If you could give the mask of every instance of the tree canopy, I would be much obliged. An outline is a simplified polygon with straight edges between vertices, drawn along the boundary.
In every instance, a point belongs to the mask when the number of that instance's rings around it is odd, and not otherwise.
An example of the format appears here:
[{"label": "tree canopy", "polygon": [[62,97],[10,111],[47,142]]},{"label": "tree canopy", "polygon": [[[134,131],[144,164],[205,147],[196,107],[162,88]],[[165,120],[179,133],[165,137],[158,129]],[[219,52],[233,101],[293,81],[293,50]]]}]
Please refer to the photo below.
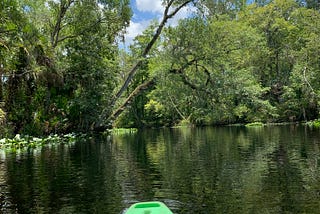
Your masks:
[{"label": "tree canopy", "polygon": [[[0,3],[0,120],[2,135],[13,133],[25,133],[39,135],[77,131],[104,130],[112,126],[132,127],[157,126],[170,126],[185,122],[200,125],[212,125],[236,123],[299,121],[311,120],[319,117],[320,32],[319,1],[276,0],[272,1],[254,1],[251,5],[242,0],[214,1],[174,0],[164,1],[164,12],[161,20],[153,22],[148,29],[136,38],[128,50],[121,49],[118,42],[125,32],[130,22],[131,12],[129,0],[98,1],[92,0],[41,0],[37,1],[25,0],[5,0]],[[177,26],[165,25],[180,9],[190,4],[197,9],[195,13],[180,21]]]}]

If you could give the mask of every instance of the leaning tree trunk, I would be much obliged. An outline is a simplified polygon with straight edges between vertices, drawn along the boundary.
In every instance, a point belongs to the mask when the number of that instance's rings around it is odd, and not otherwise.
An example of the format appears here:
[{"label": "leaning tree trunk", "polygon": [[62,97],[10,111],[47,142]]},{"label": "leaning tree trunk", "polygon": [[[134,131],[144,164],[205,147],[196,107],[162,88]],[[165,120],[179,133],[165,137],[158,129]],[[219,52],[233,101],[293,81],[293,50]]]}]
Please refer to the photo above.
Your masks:
[{"label": "leaning tree trunk", "polygon": [[156,32],[150,41],[145,48],[141,56],[139,57],[140,59],[130,70],[126,79],[119,91],[116,94],[113,100],[112,105],[114,105],[128,87],[133,78],[135,74],[150,51],[152,47],[161,34],[162,31],[164,27],[168,20],[174,16],[178,11],[189,3],[193,1],[192,0],[188,0],[183,3],[173,11],[169,14],[169,9],[170,9],[174,1],[175,0],[170,0],[165,8],[164,14],[162,20],[157,29]]},{"label": "leaning tree trunk", "polygon": [[[127,77],[119,91],[115,95],[111,103],[112,108],[115,104],[121,97],[128,87],[134,76],[137,71],[143,63],[154,44],[160,36],[163,29],[168,20],[174,16],[177,13],[184,7],[195,0],[188,0],[184,1],[176,7],[172,9],[172,6],[175,0],[169,0],[165,8],[162,20],[159,25],[155,33],[150,41],[145,48],[141,55],[138,59],[139,59],[132,67],[128,72]],[[119,108],[118,108],[110,115],[102,115],[101,120],[96,126],[94,130],[104,130],[111,127],[105,125],[104,121],[107,120],[109,123],[115,120],[125,109],[130,103],[133,99],[135,97],[142,91],[154,84],[154,80],[150,80],[143,83],[134,90]],[[172,11],[170,12],[170,8]]]},{"label": "leaning tree trunk", "polygon": [[153,85],[154,85],[155,82],[154,79],[150,79],[152,80],[147,81],[135,88],[135,89],[127,98],[122,105],[115,110],[108,119],[108,121],[113,121],[125,110],[127,106],[129,106],[135,97],[136,97],[144,91]]}]

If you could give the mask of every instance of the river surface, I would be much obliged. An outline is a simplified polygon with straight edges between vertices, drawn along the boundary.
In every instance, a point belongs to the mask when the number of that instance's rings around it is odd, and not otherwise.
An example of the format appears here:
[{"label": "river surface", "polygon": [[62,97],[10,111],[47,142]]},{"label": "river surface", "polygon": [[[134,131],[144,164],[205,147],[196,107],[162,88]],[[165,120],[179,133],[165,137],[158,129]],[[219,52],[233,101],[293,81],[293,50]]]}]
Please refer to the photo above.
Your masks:
[{"label": "river surface", "polygon": [[0,151],[0,213],[99,213],[120,214],[133,203],[141,201],[158,200],[164,202],[176,214],[225,213],[320,213],[320,130],[311,130],[303,126],[275,126],[259,128],[232,127],[210,128],[185,128],[149,130],[106,138],[94,138],[69,145],[48,146],[38,149],[14,152]]}]

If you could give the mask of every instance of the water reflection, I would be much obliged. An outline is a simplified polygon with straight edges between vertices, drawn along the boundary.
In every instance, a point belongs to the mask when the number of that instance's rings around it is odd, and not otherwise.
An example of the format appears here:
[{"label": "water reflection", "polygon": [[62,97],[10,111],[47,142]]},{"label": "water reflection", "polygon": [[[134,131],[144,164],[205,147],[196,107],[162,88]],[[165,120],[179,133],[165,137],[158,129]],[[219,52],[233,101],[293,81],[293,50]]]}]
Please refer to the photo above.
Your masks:
[{"label": "water reflection", "polygon": [[119,213],[134,202],[150,200],[162,200],[176,213],[317,213],[320,208],[320,177],[318,161],[320,157],[319,140],[320,133],[316,130],[308,130],[301,126],[285,126],[283,127],[246,128],[235,127],[213,128],[193,128],[146,130],[133,134],[115,136],[109,141],[101,139],[93,139],[86,142],[79,142],[72,146],[63,145],[18,153],[0,153],[0,207],[3,211],[14,213]]}]

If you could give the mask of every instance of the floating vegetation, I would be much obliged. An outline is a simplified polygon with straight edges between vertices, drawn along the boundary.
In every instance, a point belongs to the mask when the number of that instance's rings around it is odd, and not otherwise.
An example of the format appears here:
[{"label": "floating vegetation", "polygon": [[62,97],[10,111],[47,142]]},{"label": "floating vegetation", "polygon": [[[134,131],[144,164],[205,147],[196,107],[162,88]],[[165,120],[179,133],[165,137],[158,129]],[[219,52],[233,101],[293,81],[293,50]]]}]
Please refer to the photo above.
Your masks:
[{"label": "floating vegetation", "polygon": [[306,122],[306,125],[313,128],[320,128],[320,119],[316,119],[316,120]]},{"label": "floating vegetation", "polygon": [[115,128],[111,130],[111,134],[116,135],[126,134],[133,133],[137,132],[139,130],[136,128]]},{"label": "floating vegetation", "polygon": [[254,123],[249,123],[244,126],[246,127],[263,127],[265,124],[261,122],[252,122]]},{"label": "floating vegetation", "polygon": [[76,135],[72,133],[71,134],[61,135],[62,136],[55,134],[56,135],[51,135],[47,137],[43,138],[34,137],[26,135],[24,136],[19,135],[21,134],[17,134],[14,138],[10,139],[11,138],[6,138],[0,139],[0,149],[15,149],[30,148],[34,148],[50,144],[67,144],[74,143],[76,140]]}]

